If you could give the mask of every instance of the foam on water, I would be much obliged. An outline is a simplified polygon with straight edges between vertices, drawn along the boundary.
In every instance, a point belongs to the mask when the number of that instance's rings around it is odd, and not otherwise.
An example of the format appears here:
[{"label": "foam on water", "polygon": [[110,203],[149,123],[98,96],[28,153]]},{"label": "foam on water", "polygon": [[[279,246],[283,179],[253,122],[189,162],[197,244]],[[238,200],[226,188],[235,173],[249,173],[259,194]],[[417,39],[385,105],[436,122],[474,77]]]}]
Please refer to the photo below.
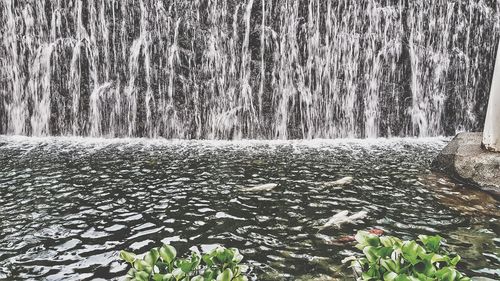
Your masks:
[{"label": "foam on water", "polygon": [[296,148],[321,148],[326,149],[330,148],[355,146],[367,148],[376,146],[380,147],[395,148],[406,145],[419,145],[441,147],[451,138],[445,137],[409,138],[387,138],[365,139],[323,139],[301,140],[258,140],[250,139],[234,140],[230,141],[224,140],[192,140],[170,139],[157,138],[153,139],[145,138],[101,138],[79,137],[40,137],[12,136],[0,135],[0,145],[7,147],[26,147],[31,146],[35,147],[45,145],[55,148],[60,147],[80,147],[81,149],[111,146],[118,147],[124,147],[129,146],[147,148],[175,146],[180,147],[198,147],[207,149],[221,147],[230,147],[233,149],[242,149],[265,146],[269,147],[288,146]]}]

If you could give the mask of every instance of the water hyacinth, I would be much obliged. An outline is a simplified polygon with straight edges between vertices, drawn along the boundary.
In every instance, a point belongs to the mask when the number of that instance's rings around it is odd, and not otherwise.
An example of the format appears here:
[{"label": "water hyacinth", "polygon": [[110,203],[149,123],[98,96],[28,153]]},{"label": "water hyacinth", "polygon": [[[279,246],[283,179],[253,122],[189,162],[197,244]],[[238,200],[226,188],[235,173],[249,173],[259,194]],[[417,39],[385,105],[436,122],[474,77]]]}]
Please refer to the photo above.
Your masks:
[{"label": "water hyacinth", "polygon": [[441,236],[432,236],[420,235],[418,240],[404,241],[396,237],[386,236],[379,237],[370,233],[361,231],[355,236],[358,243],[356,247],[363,251],[364,257],[357,259],[352,262],[353,268],[361,270],[360,280],[371,281],[379,280],[390,281],[469,281],[472,280],[465,276],[455,268],[461,259],[459,255],[449,255],[441,248]]},{"label": "water hyacinth", "polygon": [[244,259],[237,249],[233,248],[228,249],[223,247],[218,247],[203,255],[193,251],[190,256],[184,259],[178,257],[176,249],[170,245],[164,245],[159,248],[154,248],[147,252],[143,258],[140,258],[135,254],[124,251],[120,251],[120,258],[130,264],[132,268],[127,273],[126,280],[143,281],[147,281],[151,280],[156,281],[245,281],[249,279],[244,275],[248,267],[239,263]]}]

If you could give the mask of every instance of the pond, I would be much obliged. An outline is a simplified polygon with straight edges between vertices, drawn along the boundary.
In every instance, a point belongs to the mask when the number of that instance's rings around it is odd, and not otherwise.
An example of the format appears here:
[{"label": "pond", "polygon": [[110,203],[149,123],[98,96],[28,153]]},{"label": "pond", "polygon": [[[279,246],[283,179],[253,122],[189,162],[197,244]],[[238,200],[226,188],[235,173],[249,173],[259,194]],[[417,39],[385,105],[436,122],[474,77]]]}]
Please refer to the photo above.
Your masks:
[{"label": "pond", "polygon": [[[253,280],[329,280],[342,279],[351,274],[340,262],[355,252],[352,244],[332,243],[340,237],[353,235],[356,231],[377,228],[389,234],[411,239],[420,234],[439,234],[445,238],[449,249],[463,255],[462,270],[471,275],[496,279],[500,277],[500,227],[498,202],[487,195],[468,191],[429,171],[430,162],[448,141],[442,138],[421,139],[302,141],[172,141],[164,140],[0,137],[0,280],[115,280],[125,275],[127,268],[118,258],[118,251],[125,250],[142,253],[163,243],[171,243],[182,253],[187,253],[194,244],[202,251],[220,244],[241,249]],[[344,210],[355,212],[366,211],[369,215],[359,222],[319,231],[320,227],[333,215]],[[279,184],[274,190],[267,192],[243,192],[243,188],[268,183]],[[327,187],[322,183],[353,176],[353,182],[339,188]]]}]

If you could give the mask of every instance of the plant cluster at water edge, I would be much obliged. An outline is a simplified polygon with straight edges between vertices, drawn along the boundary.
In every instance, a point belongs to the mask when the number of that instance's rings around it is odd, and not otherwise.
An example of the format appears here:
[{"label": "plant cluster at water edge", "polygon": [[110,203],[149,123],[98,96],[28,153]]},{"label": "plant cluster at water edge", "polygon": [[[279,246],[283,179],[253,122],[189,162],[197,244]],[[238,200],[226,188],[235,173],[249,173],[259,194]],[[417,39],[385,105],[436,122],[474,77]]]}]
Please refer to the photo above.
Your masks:
[{"label": "plant cluster at water edge", "polygon": [[352,267],[360,273],[359,279],[366,281],[374,281],[378,280],[391,281],[470,281],[471,279],[467,277],[455,268],[461,259],[459,255],[452,255],[446,252],[442,247],[442,238],[439,236],[432,236],[420,235],[417,240],[405,241],[395,237],[387,236],[380,237],[366,232],[359,232],[356,236],[357,248],[363,251],[364,257],[357,259],[352,262]]},{"label": "plant cluster at water edge", "polygon": [[238,249],[230,248],[218,247],[202,255],[196,252],[192,252],[190,256],[186,258],[181,258],[177,257],[177,251],[172,245],[164,245],[159,248],[154,248],[145,254],[143,258],[131,253],[124,251],[120,251],[120,258],[129,263],[133,267],[127,272],[126,280],[135,281],[213,281],[246,281],[248,280],[244,273],[248,270],[248,266],[239,264],[243,258]]}]

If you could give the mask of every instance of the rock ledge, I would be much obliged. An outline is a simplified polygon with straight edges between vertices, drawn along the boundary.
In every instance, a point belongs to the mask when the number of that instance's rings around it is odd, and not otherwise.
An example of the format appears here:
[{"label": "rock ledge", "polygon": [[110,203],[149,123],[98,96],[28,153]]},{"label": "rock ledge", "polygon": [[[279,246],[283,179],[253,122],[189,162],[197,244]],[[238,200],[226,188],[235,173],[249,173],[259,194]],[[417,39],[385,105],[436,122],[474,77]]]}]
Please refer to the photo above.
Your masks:
[{"label": "rock ledge", "polygon": [[491,193],[497,197],[500,197],[500,153],[489,152],[481,148],[482,138],[482,133],[460,133],[448,144],[432,163],[432,170],[444,173],[452,178],[462,182],[476,186],[483,190]]}]

